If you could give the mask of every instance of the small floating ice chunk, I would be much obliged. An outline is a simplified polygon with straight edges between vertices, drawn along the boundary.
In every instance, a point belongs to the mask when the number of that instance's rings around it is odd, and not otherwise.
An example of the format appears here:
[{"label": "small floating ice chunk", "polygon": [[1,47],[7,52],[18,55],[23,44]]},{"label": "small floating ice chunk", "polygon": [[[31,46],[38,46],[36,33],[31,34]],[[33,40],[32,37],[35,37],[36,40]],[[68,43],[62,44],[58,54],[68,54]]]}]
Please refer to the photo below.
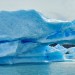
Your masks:
[{"label": "small floating ice chunk", "polygon": [[54,52],[47,53],[47,59],[50,61],[63,61],[64,60],[64,56],[62,52],[58,51],[54,51]]},{"label": "small floating ice chunk", "polygon": [[68,50],[69,49],[65,48],[61,45],[58,44],[54,47],[59,50],[63,53],[65,54]]},{"label": "small floating ice chunk", "polygon": [[50,51],[49,49],[46,54],[48,61],[62,61],[66,58],[65,57],[61,50],[57,49],[54,47],[50,47]]},{"label": "small floating ice chunk", "polygon": [[66,58],[69,59],[75,59],[75,47],[72,47],[68,49],[68,53],[70,54],[66,54]]}]

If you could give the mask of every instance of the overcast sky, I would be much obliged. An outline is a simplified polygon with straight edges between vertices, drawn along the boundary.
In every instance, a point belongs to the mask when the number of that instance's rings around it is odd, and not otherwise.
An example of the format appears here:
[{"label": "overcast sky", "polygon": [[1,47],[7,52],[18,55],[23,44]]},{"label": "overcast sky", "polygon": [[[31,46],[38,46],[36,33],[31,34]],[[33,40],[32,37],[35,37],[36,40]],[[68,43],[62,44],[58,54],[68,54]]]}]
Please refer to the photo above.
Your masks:
[{"label": "overcast sky", "polygon": [[0,0],[0,10],[7,10],[11,11],[12,10],[21,10],[25,9],[23,10],[34,9],[40,11],[41,13],[50,18],[53,18],[65,20],[74,20],[75,18],[75,0]]}]

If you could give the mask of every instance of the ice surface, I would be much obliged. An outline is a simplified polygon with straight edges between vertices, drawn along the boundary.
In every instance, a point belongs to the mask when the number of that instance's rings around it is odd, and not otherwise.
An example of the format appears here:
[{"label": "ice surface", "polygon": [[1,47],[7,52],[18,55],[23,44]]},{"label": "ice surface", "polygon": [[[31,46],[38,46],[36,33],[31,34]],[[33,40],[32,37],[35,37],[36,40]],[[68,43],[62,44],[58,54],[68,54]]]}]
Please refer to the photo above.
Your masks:
[{"label": "ice surface", "polygon": [[63,47],[64,46],[58,44],[54,47],[59,50],[64,54],[68,51],[68,49]]},{"label": "ice surface", "polygon": [[[5,11],[1,11],[0,14],[0,64],[13,64],[17,63],[32,62],[42,62],[59,61],[63,61],[66,59],[64,58],[69,58],[68,54],[66,57],[65,54],[68,50],[69,52],[69,50],[65,48],[62,46],[61,45],[65,43],[68,44],[75,44],[75,21],[65,21],[48,19],[45,17],[40,13],[34,10],[24,11],[26,10],[21,10],[19,11],[10,11],[12,12]],[[52,43],[58,43],[58,45],[54,47],[49,46],[50,44],[54,44]],[[71,50],[73,50],[74,49],[70,49],[71,55],[74,51],[71,52]]]},{"label": "ice surface", "polygon": [[72,47],[68,49],[68,53],[70,53],[65,56],[69,59],[75,59],[75,47]]}]

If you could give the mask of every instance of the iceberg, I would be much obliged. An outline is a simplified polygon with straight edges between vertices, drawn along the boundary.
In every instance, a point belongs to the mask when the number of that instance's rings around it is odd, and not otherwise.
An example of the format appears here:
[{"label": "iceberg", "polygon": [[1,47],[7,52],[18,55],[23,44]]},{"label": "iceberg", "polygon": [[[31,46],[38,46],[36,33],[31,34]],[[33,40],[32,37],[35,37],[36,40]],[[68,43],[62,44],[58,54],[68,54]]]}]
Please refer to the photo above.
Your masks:
[{"label": "iceberg", "polygon": [[[67,58],[65,55],[65,53],[69,50],[60,45],[65,44],[75,44],[75,21],[65,21],[53,19],[49,19],[43,16],[40,12],[33,10],[21,10],[19,11],[0,11],[0,64],[13,64],[29,62],[43,62],[60,61],[65,61],[65,58]],[[48,45],[55,44],[53,43],[57,43],[58,45],[54,47]]]},{"label": "iceberg", "polygon": [[54,47],[59,50],[64,54],[68,51],[68,49],[63,47],[64,46],[58,44]]},{"label": "iceberg", "polygon": [[71,59],[75,59],[75,47],[72,47],[68,49],[68,55],[67,53],[66,58]]}]

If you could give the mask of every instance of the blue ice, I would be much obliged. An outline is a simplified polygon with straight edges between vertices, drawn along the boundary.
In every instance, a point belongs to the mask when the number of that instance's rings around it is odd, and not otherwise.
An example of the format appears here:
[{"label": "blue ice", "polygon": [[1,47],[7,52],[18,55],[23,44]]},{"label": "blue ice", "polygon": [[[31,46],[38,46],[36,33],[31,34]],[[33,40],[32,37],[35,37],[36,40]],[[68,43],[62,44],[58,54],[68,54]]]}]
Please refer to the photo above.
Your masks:
[{"label": "blue ice", "polygon": [[[28,10],[30,11],[25,10],[21,10],[19,11],[1,11],[0,14],[0,64],[13,64],[17,63],[34,62],[42,62],[59,61],[63,61],[66,59],[64,58],[69,58],[69,56],[65,56],[65,53],[69,50],[60,45],[65,44],[75,44],[75,21],[65,21],[53,19],[48,19],[41,14],[40,12],[33,10]],[[55,43],[58,43],[58,45],[54,47],[48,45],[53,44]]]}]

